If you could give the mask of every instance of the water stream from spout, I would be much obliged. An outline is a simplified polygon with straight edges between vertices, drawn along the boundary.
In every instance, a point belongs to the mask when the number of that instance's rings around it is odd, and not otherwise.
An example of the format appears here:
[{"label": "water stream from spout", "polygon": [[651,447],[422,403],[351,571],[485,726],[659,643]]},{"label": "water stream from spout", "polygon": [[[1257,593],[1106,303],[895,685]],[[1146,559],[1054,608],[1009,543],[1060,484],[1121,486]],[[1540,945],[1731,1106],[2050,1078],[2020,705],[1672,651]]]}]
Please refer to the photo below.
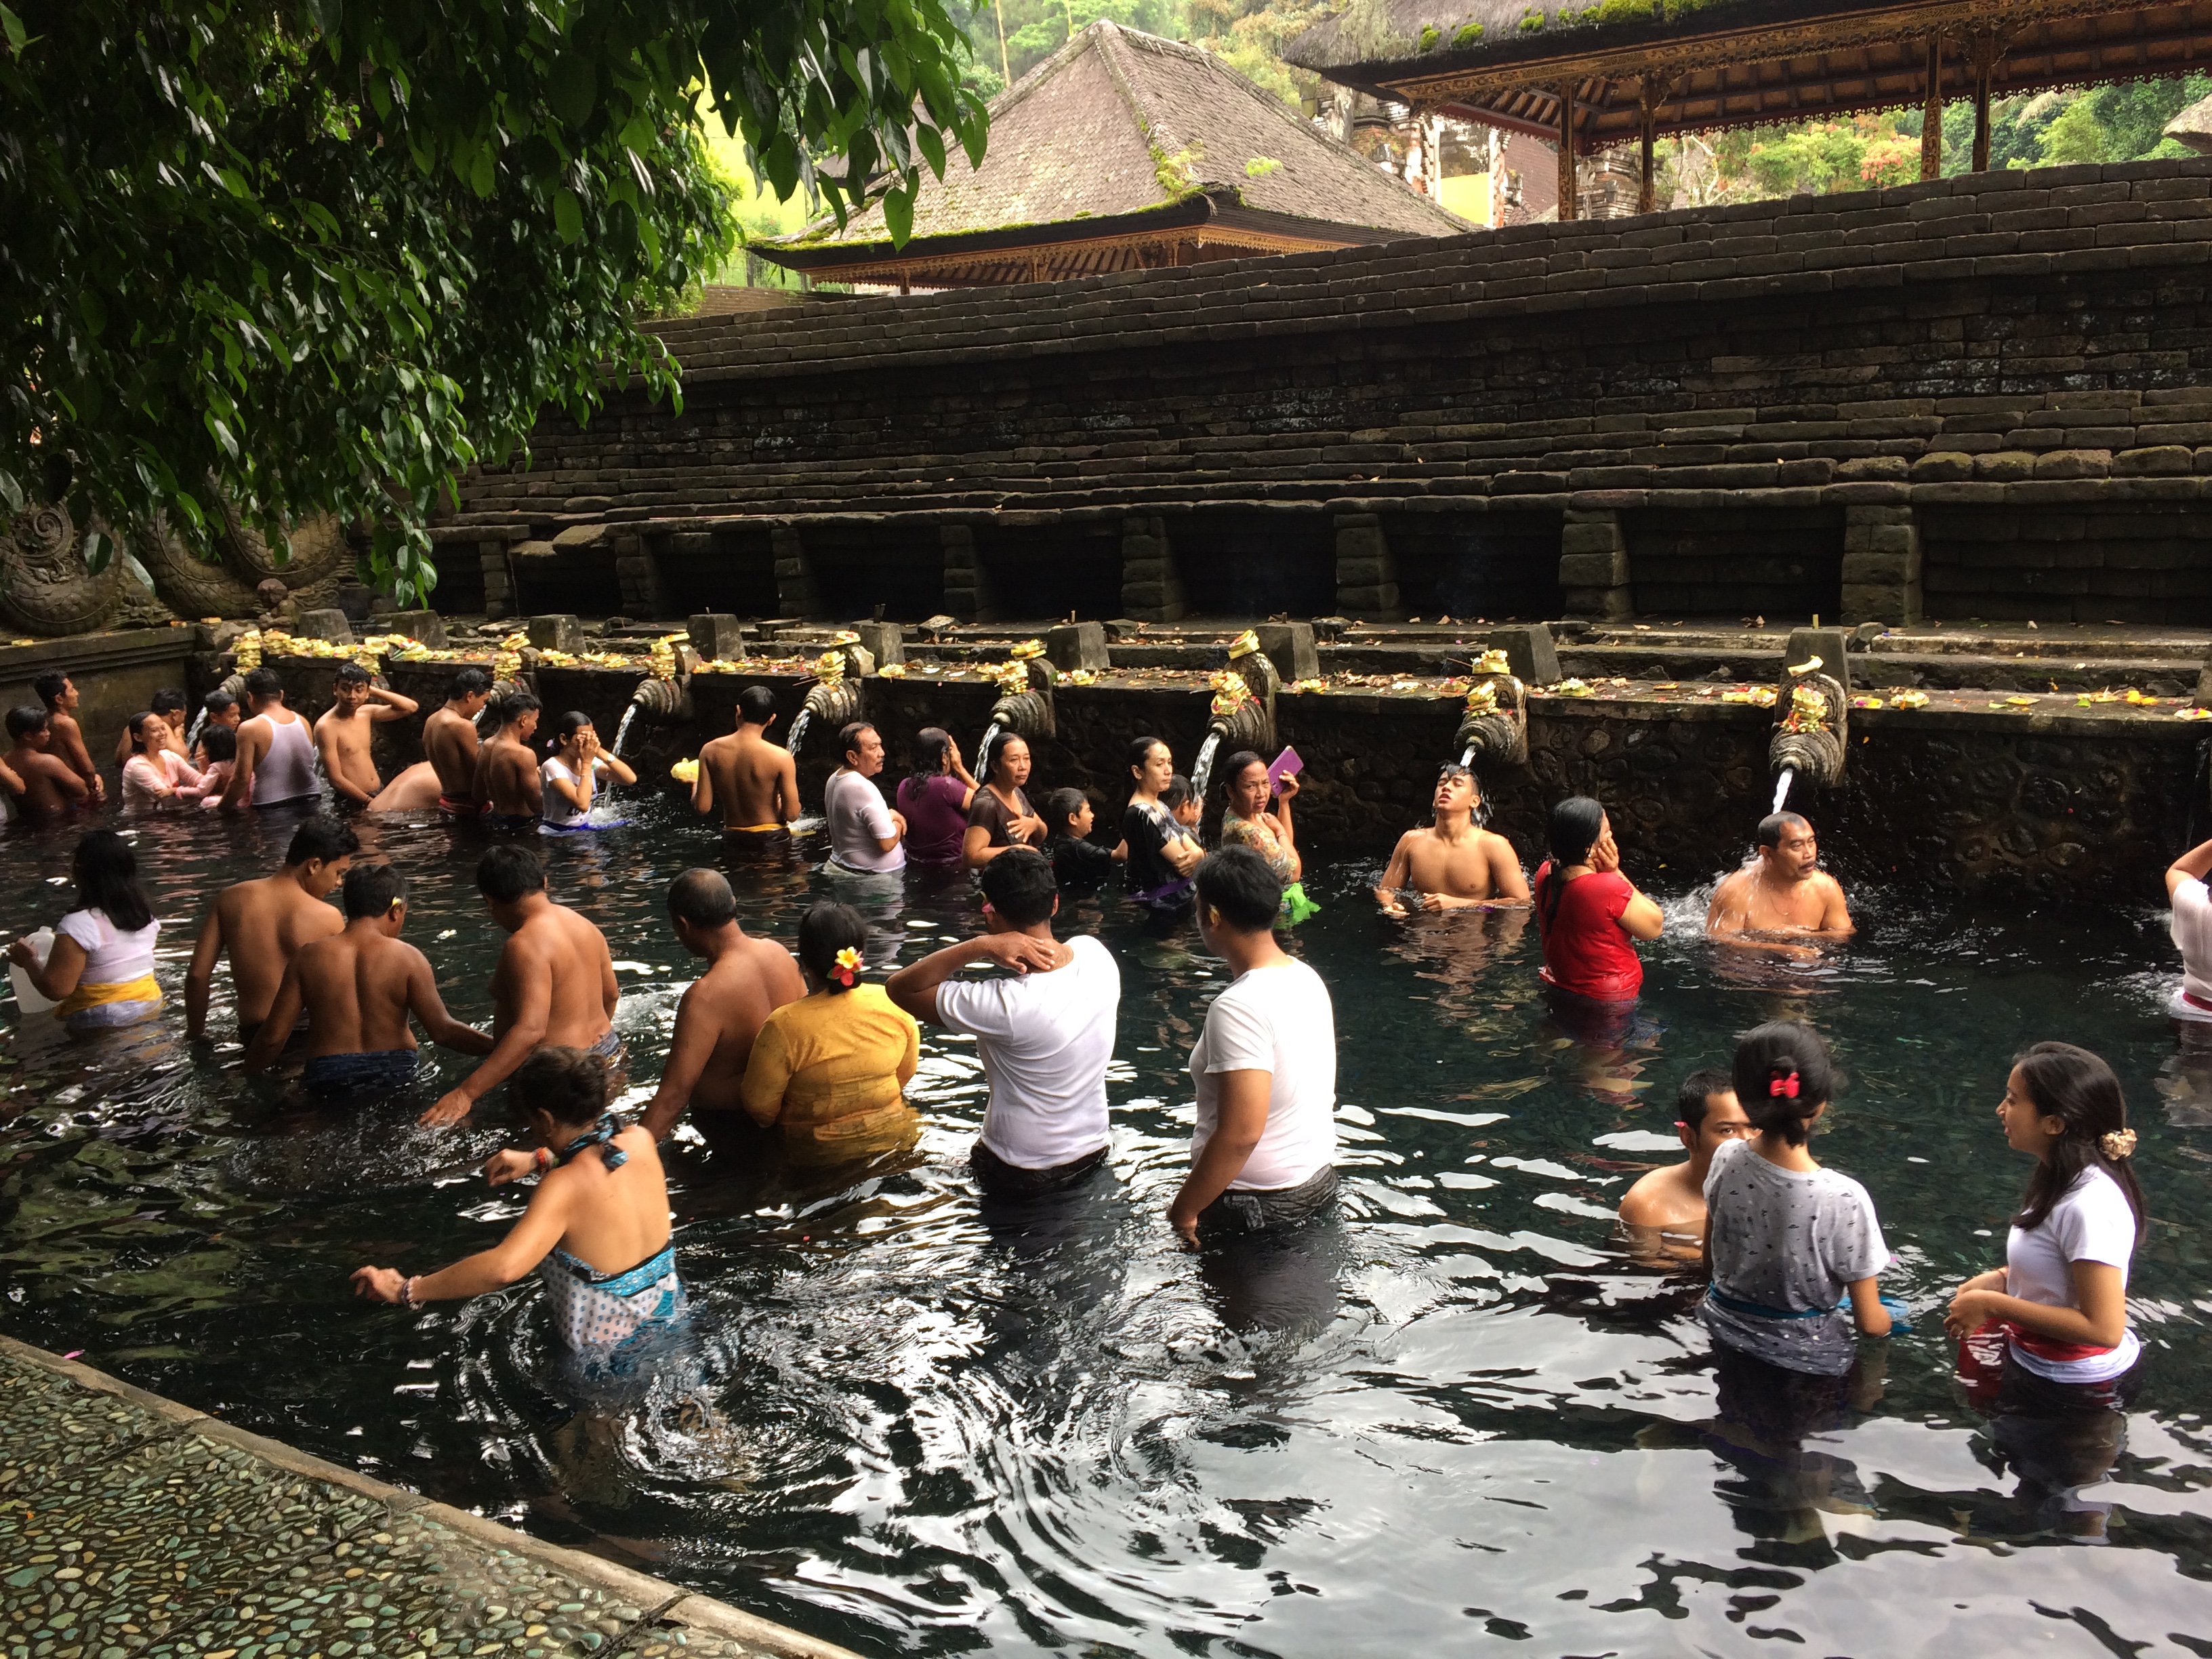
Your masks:
[{"label": "water stream from spout", "polygon": [[1224,734],[1218,730],[1209,732],[1200,750],[1190,777],[1194,797],[1202,805],[1206,799],[1215,756]]},{"label": "water stream from spout", "polygon": [[1785,767],[1779,775],[1771,811],[1773,814],[1783,811],[1794,781],[1794,769]]},{"label": "water stream from spout", "polygon": [[796,757],[800,752],[811,720],[811,710],[802,708],[793,722],[787,737],[785,746],[788,753]]},{"label": "water stream from spout", "polygon": [[1459,763],[1462,769],[1471,771],[1476,751],[1475,747],[1470,744],[1464,750]]},{"label": "water stream from spout", "polygon": [[975,758],[977,766],[985,769],[986,777],[992,757],[992,746],[1002,730],[1000,723],[994,720],[987,728],[976,753]]},{"label": "water stream from spout", "polygon": [[623,743],[638,713],[638,706],[634,702],[626,708],[618,723],[611,751],[614,757],[618,758],[622,757]]},{"label": "water stream from spout", "polygon": [[207,710],[204,705],[195,714],[188,727],[185,739],[185,751],[187,757],[191,754],[208,715]]}]

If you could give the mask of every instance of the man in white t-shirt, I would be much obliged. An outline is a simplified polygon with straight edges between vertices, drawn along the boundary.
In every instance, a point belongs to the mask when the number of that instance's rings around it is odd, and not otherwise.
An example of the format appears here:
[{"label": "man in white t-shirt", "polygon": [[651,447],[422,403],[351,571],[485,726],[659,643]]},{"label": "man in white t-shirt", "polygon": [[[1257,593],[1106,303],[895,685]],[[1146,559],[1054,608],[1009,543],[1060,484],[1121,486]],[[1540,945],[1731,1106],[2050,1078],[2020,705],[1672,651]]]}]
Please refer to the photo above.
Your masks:
[{"label": "man in white t-shirt", "polygon": [[[1059,942],[1051,931],[1059,898],[1051,862],[1035,849],[1017,846],[988,862],[981,873],[987,933],[940,951],[894,974],[884,988],[892,1001],[914,1017],[975,1036],[990,1089],[985,1123],[969,1158],[979,1184],[993,1197],[1032,1197],[1072,1186],[1103,1165],[1109,1146],[1105,1074],[1113,1055],[1121,986],[1117,965],[1107,948],[1090,935]],[[982,962],[1012,970],[1013,977],[953,980],[961,969]]]},{"label": "man in white t-shirt", "polygon": [[2185,976],[2168,1002],[2168,1015],[2179,1020],[2212,1024],[2212,891],[2208,891],[2207,878],[2212,872],[2212,841],[2206,841],[2176,860],[2165,874],[2172,909],[2171,934],[2183,957]]},{"label": "man in white t-shirt", "polygon": [[1237,977],[1212,1002],[1190,1062],[1198,1101],[1191,1171],[1168,1211],[1170,1224],[1194,1249],[1206,1238],[1263,1231],[1306,1220],[1332,1206],[1337,1188],[1334,1115],[1336,1060],[1332,1006],[1325,984],[1310,968],[1281,951],[1273,933],[1282,886],[1266,862],[1248,847],[1231,845],[1207,855],[1196,872],[1196,908],[1203,942],[1230,964]]},{"label": "man in white t-shirt", "polygon": [[838,739],[844,763],[824,784],[824,809],[831,854],[830,871],[874,874],[902,872],[907,860],[902,842],[907,828],[903,816],[888,805],[874,780],[885,763],[882,738],[872,725],[858,721],[842,729]]}]

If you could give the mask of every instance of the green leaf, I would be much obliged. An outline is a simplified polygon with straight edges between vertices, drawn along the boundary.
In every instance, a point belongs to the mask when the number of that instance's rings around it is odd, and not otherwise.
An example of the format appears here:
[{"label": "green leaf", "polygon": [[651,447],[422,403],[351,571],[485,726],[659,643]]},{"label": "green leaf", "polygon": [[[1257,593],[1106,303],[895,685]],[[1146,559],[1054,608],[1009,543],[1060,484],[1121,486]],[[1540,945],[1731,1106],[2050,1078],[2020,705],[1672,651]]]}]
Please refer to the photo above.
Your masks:
[{"label": "green leaf", "polygon": [[592,64],[579,52],[564,52],[555,63],[545,83],[546,100],[557,115],[572,127],[582,127],[590,121],[597,104],[597,79]]},{"label": "green leaf", "polygon": [[580,240],[583,234],[583,216],[580,202],[573,191],[563,188],[556,192],[553,203],[556,230],[564,244],[573,245]]},{"label": "green leaf", "polygon": [[911,235],[915,194],[914,186],[910,185],[890,191],[882,199],[885,223],[895,247],[902,246]]}]

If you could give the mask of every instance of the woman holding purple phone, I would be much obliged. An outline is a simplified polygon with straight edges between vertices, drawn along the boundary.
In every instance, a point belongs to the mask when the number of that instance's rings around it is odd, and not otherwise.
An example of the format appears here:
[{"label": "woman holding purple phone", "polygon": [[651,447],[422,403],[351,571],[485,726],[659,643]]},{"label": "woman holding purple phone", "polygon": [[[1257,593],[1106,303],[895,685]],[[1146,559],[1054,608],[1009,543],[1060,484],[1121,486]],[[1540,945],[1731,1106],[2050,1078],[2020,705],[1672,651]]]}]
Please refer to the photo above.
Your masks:
[{"label": "woman holding purple phone", "polygon": [[[1225,763],[1225,803],[1219,844],[1246,846],[1264,860],[1284,886],[1280,921],[1293,927],[1319,908],[1305,894],[1302,887],[1303,860],[1295,845],[1291,805],[1299,789],[1294,752],[1285,750],[1285,757],[1291,765],[1271,769],[1255,751],[1233,753]],[[1268,810],[1272,793],[1275,801],[1274,810]]]}]

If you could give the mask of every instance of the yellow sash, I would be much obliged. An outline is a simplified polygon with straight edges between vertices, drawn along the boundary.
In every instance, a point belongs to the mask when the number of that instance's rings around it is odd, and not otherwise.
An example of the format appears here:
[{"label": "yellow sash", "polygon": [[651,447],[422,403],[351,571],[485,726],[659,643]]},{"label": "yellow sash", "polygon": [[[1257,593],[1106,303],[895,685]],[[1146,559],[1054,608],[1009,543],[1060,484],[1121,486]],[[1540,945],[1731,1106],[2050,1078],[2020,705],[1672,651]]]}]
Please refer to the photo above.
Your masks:
[{"label": "yellow sash", "polygon": [[149,974],[129,981],[109,983],[82,982],[57,1006],[56,1013],[64,1018],[93,1006],[121,1002],[146,1002],[159,1006],[164,996],[155,977]]}]

